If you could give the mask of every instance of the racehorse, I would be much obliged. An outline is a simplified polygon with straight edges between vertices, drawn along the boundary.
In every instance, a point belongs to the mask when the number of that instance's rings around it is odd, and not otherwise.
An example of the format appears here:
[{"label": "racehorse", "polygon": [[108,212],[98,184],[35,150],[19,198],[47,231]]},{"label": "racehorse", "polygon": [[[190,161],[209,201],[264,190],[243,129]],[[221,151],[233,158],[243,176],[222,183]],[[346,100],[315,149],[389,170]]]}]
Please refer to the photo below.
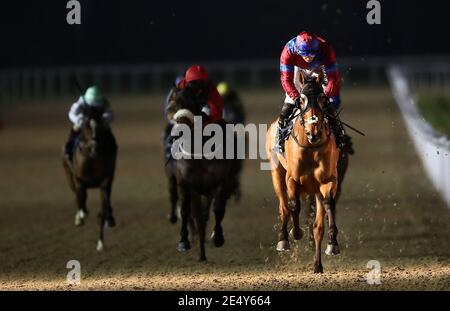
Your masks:
[{"label": "racehorse", "polygon": [[[171,209],[170,219],[173,224],[177,219],[176,210],[177,204],[180,200],[181,228],[181,237],[177,248],[181,253],[191,248],[188,236],[188,225],[191,219],[195,220],[199,236],[200,250],[200,261],[206,261],[205,248],[205,241],[206,227],[209,216],[209,211],[212,205],[215,216],[215,225],[211,237],[216,247],[221,247],[225,241],[223,234],[222,221],[224,217],[226,204],[229,198],[235,193],[239,186],[239,173],[242,160],[230,159],[207,158],[203,153],[199,157],[188,150],[182,150],[190,156],[176,159],[170,155],[166,161],[166,173],[168,178]],[[173,122],[175,127],[182,125],[188,126],[193,134],[194,116],[200,116],[202,108],[207,99],[197,96],[195,88],[186,87],[175,95],[174,99],[169,102],[167,111],[169,120]],[[226,143],[223,144],[217,148],[226,148]],[[193,140],[191,146],[195,146]]]},{"label": "racehorse", "polygon": [[111,193],[115,170],[117,153],[118,148],[114,136],[109,127],[105,126],[102,121],[101,113],[93,107],[86,107],[86,113],[87,119],[82,128],[76,143],[72,162],[63,157],[63,166],[71,189],[75,194],[76,198],[77,210],[75,217],[75,226],[83,226],[87,213],[86,205],[87,195],[87,190],[93,188],[100,188],[101,194],[102,208],[98,216],[100,231],[99,238],[97,244],[97,250],[102,251],[104,247],[104,227],[114,227],[115,225],[111,204]]},{"label": "racehorse", "polygon": [[340,151],[336,146],[335,140],[327,121],[331,117],[323,112],[324,105],[329,104],[323,93],[323,75],[307,77],[301,73],[300,80],[302,86],[300,90],[301,98],[301,105],[296,112],[290,137],[285,143],[285,155],[275,154],[273,150],[276,134],[278,120],[272,123],[266,135],[266,152],[270,155],[272,180],[275,192],[279,201],[279,213],[281,224],[279,235],[279,241],[276,248],[279,252],[289,250],[289,237],[287,227],[290,215],[294,224],[291,233],[295,240],[301,239],[302,233],[299,225],[300,199],[304,199],[308,195],[315,196],[316,210],[313,231],[315,250],[314,273],[323,273],[321,258],[321,244],[324,233],[324,221],[326,213],[328,220],[328,242],[325,254],[330,255],[336,255],[340,252],[337,240],[338,230],[336,224],[336,202],[339,191],[339,183],[342,179],[348,163],[348,157],[340,157]]}]

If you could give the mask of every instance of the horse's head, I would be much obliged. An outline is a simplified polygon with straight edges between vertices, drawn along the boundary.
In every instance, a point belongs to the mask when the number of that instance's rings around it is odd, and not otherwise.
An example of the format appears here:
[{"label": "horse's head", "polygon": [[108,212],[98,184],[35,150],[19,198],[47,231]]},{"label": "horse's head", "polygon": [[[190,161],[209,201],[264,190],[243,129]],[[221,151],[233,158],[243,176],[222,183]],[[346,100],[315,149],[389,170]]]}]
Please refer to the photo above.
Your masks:
[{"label": "horse's head", "polygon": [[194,116],[200,116],[202,108],[207,102],[207,95],[203,86],[195,83],[190,83],[184,89],[178,90],[173,99],[169,102],[167,110],[169,119],[179,124],[181,123],[185,124],[192,125],[194,121]]},{"label": "horse's head", "polygon": [[307,77],[301,72],[300,79],[302,86],[300,94],[301,98],[300,117],[299,119],[304,129],[304,132],[309,143],[313,145],[316,145],[320,143],[326,128],[325,115],[323,111],[324,105],[326,105],[326,98],[323,92],[322,81],[323,83],[323,74],[318,74],[317,76]]},{"label": "horse's head", "polygon": [[84,114],[87,119],[83,126],[81,130],[81,146],[90,157],[95,157],[97,154],[98,141],[99,142],[102,136],[104,131],[104,127],[102,121],[102,112],[98,109],[91,107],[87,106],[85,109]]}]

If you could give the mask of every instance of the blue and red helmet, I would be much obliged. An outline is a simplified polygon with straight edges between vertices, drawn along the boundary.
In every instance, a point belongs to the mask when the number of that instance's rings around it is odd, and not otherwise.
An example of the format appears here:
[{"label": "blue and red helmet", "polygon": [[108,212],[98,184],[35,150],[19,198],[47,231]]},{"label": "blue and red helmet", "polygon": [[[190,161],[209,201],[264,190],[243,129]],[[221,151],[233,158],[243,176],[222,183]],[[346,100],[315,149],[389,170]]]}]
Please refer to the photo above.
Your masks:
[{"label": "blue and red helmet", "polygon": [[299,34],[296,39],[296,43],[298,54],[302,56],[314,56],[318,54],[320,49],[319,45],[319,41],[315,35],[311,33],[304,31]]}]

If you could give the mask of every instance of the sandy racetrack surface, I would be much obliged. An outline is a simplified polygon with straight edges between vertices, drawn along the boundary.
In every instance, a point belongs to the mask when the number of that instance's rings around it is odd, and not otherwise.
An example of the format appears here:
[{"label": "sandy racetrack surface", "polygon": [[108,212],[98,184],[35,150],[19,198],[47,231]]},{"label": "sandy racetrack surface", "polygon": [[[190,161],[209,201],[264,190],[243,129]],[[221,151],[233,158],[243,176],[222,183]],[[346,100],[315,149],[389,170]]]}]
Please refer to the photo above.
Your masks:
[{"label": "sandy racetrack surface", "polygon": [[[112,198],[117,227],[107,230],[105,250],[100,254],[95,249],[98,230],[96,216],[99,210],[99,193],[91,190],[88,201],[89,217],[84,227],[74,227],[75,203],[65,179],[60,161],[60,151],[70,126],[65,115],[71,100],[28,103],[8,112],[4,129],[0,134],[0,290],[7,290],[253,290],[353,290],[424,289],[450,290],[450,211],[425,176],[389,89],[343,89],[344,120],[367,133],[365,138],[353,135],[357,154],[351,158],[342,196],[337,208],[338,241],[341,247],[341,256],[323,258],[324,275],[312,274],[313,252],[306,239],[293,243],[290,252],[279,254],[274,250],[277,240],[277,204],[272,188],[269,172],[259,170],[260,160],[246,160],[242,182],[243,197],[240,203],[230,201],[223,224],[226,243],[222,248],[216,248],[209,242],[206,249],[208,262],[198,263],[198,241],[194,240],[192,251],[178,254],[176,247],[179,237],[179,223],[171,225],[167,219],[169,204],[159,140],[162,127],[162,96],[111,97],[117,117],[113,127],[119,146],[118,164]],[[244,92],[242,96],[247,105],[249,122],[270,123],[278,111],[283,96],[278,89],[258,92]],[[81,261],[81,285],[66,285],[67,262],[73,259]],[[369,285],[366,281],[368,260],[378,260],[381,265],[381,285]]]}]

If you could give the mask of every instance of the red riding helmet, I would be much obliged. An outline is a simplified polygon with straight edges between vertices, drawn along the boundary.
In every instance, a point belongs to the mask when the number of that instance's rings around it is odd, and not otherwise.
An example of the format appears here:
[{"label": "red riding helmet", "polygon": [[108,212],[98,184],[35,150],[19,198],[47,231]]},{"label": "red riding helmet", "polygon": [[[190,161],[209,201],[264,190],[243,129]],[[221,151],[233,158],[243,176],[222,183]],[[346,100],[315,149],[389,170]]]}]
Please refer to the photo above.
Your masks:
[{"label": "red riding helmet", "polygon": [[185,81],[188,83],[192,81],[198,80],[207,81],[209,78],[208,74],[206,70],[203,66],[199,65],[193,65],[187,69],[185,77]]}]

